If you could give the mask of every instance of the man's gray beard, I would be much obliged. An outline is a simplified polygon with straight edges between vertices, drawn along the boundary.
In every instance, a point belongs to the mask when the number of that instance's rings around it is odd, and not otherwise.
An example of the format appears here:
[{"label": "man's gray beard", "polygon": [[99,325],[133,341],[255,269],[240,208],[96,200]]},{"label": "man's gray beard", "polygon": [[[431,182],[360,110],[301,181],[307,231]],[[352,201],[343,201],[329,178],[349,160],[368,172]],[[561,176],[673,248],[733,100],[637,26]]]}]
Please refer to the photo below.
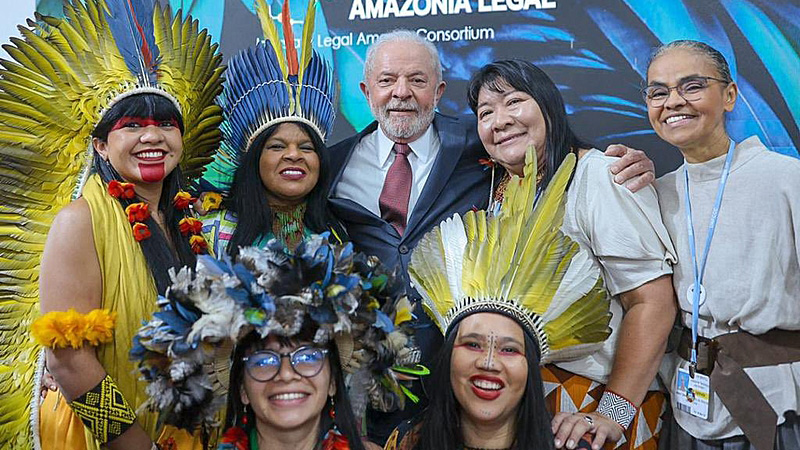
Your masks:
[{"label": "man's gray beard", "polygon": [[[406,140],[422,134],[430,125],[433,121],[435,113],[434,108],[426,109],[421,109],[418,104],[412,105],[417,108],[417,116],[413,118],[392,118],[388,112],[388,109],[397,108],[402,104],[390,103],[381,108],[370,104],[370,109],[386,135],[393,140]],[[407,107],[408,105],[402,105]]]}]

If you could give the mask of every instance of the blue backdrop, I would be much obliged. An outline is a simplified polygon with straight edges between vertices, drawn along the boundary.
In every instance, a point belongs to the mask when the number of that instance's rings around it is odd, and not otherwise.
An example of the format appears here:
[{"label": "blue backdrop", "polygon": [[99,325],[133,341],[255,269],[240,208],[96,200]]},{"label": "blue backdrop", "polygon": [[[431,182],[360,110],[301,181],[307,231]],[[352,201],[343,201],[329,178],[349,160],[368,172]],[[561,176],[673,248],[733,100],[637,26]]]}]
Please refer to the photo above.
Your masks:
[{"label": "blue backdrop", "polygon": [[[516,57],[529,60],[545,69],[560,87],[577,132],[600,147],[619,141],[647,151],[656,162],[660,174],[672,169],[680,163],[679,154],[658,138],[650,128],[640,92],[648,56],[655,46],[677,39],[700,39],[719,49],[727,57],[740,90],[740,98],[727,126],[735,141],[756,134],[766,145],[782,153],[797,156],[800,142],[800,1],[794,0],[450,0],[323,0],[318,4],[315,46],[334,62],[340,84],[339,111],[332,142],[363,128],[373,119],[358,87],[368,42],[375,34],[397,28],[411,28],[434,40],[439,49],[448,86],[439,110],[449,114],[470,114],[464,95],[469,75],[480,66],[497,59]],[[252,43],[261,34],[250,0],[160,0],[192,13],[216,38],[227,56]],[[295,34],[299,35],[306,6],[305,0],[294,0],[291,5]],[[61,0],[38,0],[37,8],[50,13]],[[277,15],[282,1],[273,0],[273,12]]]}]

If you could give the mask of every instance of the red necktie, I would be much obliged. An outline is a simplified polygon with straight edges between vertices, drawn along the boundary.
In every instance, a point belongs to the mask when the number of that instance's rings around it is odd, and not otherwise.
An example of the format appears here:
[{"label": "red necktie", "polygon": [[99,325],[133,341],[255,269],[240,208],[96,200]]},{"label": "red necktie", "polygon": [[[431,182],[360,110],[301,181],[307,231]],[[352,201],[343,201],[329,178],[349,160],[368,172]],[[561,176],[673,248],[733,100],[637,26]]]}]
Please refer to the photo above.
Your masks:
[{"label": "red necktie", "polygon": [[394,226],[401,236],[405,231],[412,182],[413,182],[412,170],[407,157],[411,150],[407,144],[395,143],[393,147],[395,158],[387,173],[379,199],[379,205],[382,218]]}]

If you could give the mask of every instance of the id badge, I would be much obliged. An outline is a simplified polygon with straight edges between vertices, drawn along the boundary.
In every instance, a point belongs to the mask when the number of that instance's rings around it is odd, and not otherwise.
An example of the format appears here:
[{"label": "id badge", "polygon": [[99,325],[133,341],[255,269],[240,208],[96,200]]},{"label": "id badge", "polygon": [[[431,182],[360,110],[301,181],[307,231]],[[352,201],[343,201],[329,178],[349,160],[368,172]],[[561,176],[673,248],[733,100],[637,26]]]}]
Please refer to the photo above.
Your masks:
[{"label": "id badge", "polygon": [[675,393],[677,409],[699,418],[707,420],[708,418],[710,395],[710,381],[708,376],[698,373],[692,378],[689,373],[688,369],[678,368]]}]

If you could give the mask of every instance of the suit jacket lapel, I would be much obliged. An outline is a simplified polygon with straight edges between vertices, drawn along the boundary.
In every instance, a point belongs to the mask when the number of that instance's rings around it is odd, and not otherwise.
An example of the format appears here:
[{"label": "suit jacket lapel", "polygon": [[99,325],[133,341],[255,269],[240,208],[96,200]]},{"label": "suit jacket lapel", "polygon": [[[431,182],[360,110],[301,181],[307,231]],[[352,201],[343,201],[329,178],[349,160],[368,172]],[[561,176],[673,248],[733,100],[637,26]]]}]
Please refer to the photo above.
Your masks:
[{"label": "suit jacket lapel", "polygon": [[404,239],[412,235],[415,228],[423,221],[429,210],[444,188],[460,159],[466,143],[466,133],[460,123],[450,118],[441,115],[437,113],[434,119],[434,124],[440,140],[440,149],[427,181],[411,215],[411,219],[404,234]]}]

